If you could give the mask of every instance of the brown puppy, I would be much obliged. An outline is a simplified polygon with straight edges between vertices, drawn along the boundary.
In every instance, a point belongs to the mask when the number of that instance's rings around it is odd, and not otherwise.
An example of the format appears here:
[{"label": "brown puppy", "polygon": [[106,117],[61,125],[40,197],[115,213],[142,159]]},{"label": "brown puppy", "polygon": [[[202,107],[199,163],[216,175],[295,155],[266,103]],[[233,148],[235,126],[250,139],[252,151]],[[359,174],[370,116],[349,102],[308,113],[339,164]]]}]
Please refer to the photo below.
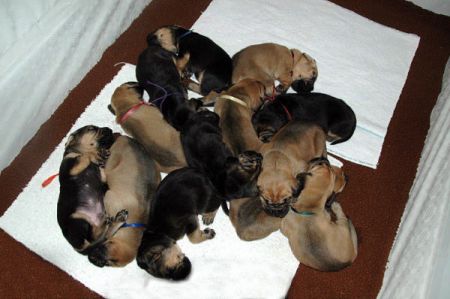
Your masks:
[{"label": "brown puppy", "polygon": [[258,81],[249,79],[245,79],[231,86],[227,91],[223,92],[217,97],[214,110],[220,117],[220,126],[222,130],[223,138],[226,145],[231,149],[232,153],[236,156],[242,152],[251,150],[258,152],[262,144],[253,128],[251,120],[253,113],[259,108],[262,103],[262,99],[264,96],[264,86]]},{"label": "brown puppy", "polygon": [[263,154],[262,170],[258,178],[257,185],[264,210],[270,215],[278,217],[283,217],[288,213],[290,204],[295,201],[302,187],[299,181],[298,174],[306,171],[308,166],[308,162],[315,157],[326,156],[326,136],[324,131],[317,125],[298,121],[291,121],[278,132],[269,143],[264,144],[261,148],[261,154]]},{"label": "brown puppy", "polygon": [[292,205],[292,209],[281,222],[281,232],[288,238],[292,252],[301,263],[308,266],[321,271],[338,271],[350,265],[355,259],[357,255],[357,236],[353,224],[345,215],[339,203],[333,201],[330,208],[326,208],[327,200],[335,194],[341,192],[345,185],[346,179],[341,169],[330,165],[327,159],[318,159],[310,164],[304,187],[297,202]]},{"label": "brown puppy", "polygon": [[138,84],[134,82],[128,82],[118,87],[112,95],[110,109],[116,116],[116,120],[126,132],[137,140],[142,144],[150,156],[155,160],[159,167],[159,171],[167,173],[179,168],[187,166],[187,164],[181,144],[179,132],[170,125],[163,117],[160,111],[157,107],[145,104],[142,99],[142,93],[139,89]]},{"label": "brown puppy", "polygon": [[142,235],[148,220],[150,201],[161,179],[160,174],[155,163],[146,152],[144,148],[137,141],[125,136],[120,136],[110,148],[111,154],[105,166],[106,181],[109,188],[105,195],[104,200],[105,210],[108,215],[115,215],[126,209],[127,213],[123,219],[122,226],[111,236],[90,252],[88,256],[90,261],[99,267],[108,266],[122,267],[128,264],[136,257],[137,251],[141,241]]},{"label": "brown puppy", "polygon": [[249,46],[232,56],[233,64],[232,83],[235,83],[246,78],[250,78],[263,82],[267,95],[274,95],[274,87],[275,79],[281,83],[276,88],[276,93],[284,93],[291,85],[296,92],[312,91],[318,73],[316,61],[307,54],[303,53],[296,49],[288,49],[287,47],[273,43],[263,43]]}]

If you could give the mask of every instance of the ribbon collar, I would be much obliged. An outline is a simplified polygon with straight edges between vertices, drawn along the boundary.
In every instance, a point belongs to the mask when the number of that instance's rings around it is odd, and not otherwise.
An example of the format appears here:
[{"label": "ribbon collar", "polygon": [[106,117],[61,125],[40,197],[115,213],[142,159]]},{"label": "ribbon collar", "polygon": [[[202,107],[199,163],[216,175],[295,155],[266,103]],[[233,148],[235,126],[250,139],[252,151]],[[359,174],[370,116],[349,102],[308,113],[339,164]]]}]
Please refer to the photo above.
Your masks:
[{"label": "ribbon collar", "polygon": [[125,228],[129,227],[134,228],[146,228],[146,225],[142,223],[126,223],[126,222],[119,228]]},{"label": "ribbon collar", "polygon": [[141,103],[136,104],[129,109],[120,119],[118,122],[120,124],[122,124],[135,112],[143,105],[149,105],[143,101],[139,102]]},{"label": "ribbon collar", "polygon": [[247,108],[249,108],[246,102],[245,102],[240,99],[230,95],[223,95],[218,97],[220,98],[218,99],[226,99],[234,102],[238,104]]},{"label": "ribbon collar", "polygon": [[310,211],[299,211],[295,209],[295,208],[291,206],[291,210],[295,213],[302,216],[307,216],[307,217],[315,215],[315,213]]}]

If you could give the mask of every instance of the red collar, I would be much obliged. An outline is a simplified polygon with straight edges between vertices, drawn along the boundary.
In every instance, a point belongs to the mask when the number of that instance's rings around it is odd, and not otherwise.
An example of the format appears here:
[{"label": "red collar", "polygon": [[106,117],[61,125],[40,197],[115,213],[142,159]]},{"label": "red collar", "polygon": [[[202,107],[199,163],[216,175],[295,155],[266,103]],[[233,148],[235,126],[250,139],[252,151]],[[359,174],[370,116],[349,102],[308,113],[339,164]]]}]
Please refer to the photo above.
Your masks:
[{"label": "red collar", "polygon": [[[292,119],[292,115],[291,114],[285,105],[281,103],[278,103],[281,105],[285,112],[287,116],[289,121],[293,120]],[[275,84],[273,84],[273,91],[272,96],[267,96],[264,98],[271,102],[274,102],[275,100]]]},{"label": "red collar", "polygon": [[149,105],[146,102],[142,101],[141,102],[133,106],[122,116],[118,122],[119,124],[123,124],[129,117],[143,105]]}]

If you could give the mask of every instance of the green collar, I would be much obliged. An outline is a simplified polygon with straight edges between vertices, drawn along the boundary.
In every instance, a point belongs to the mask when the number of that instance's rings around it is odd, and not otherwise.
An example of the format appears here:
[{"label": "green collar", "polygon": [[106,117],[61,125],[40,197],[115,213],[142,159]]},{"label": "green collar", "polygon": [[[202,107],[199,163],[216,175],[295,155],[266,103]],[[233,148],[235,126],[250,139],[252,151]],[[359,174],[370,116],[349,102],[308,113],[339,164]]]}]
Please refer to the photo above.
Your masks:
[{"label": "green collar", "polygon": [[315,215],[315,213],[310,211],[299,211],[295,209],[295,208],[291,206],[291,209],[293,212],[302,216],[310,216]]}]

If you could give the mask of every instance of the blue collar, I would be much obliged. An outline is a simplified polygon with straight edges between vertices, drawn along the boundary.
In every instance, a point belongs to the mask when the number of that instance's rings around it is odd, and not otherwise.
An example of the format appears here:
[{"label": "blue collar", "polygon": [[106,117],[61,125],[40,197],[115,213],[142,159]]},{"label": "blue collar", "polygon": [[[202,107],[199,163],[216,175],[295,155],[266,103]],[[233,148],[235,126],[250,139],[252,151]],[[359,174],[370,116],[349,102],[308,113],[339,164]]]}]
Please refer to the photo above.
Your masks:
[{"label": "blue collar", "polygon": [[120,228],[132,227],[133,228],[146,228],[146,225],[142,223],[127,223],[125,222]]},{"label": "blue collar", "polygon": [[302,216],[310,216],[315,215],[315,213],[310,211],[299,211],[294,208],[291,205],[291,209],[293,212]]},{"label": "blue collar", "polygon": [[178,37],[177,40],[179,40],[188,35],[192,33],[193,31],[194,30],[189,30],[187,31]]}]

